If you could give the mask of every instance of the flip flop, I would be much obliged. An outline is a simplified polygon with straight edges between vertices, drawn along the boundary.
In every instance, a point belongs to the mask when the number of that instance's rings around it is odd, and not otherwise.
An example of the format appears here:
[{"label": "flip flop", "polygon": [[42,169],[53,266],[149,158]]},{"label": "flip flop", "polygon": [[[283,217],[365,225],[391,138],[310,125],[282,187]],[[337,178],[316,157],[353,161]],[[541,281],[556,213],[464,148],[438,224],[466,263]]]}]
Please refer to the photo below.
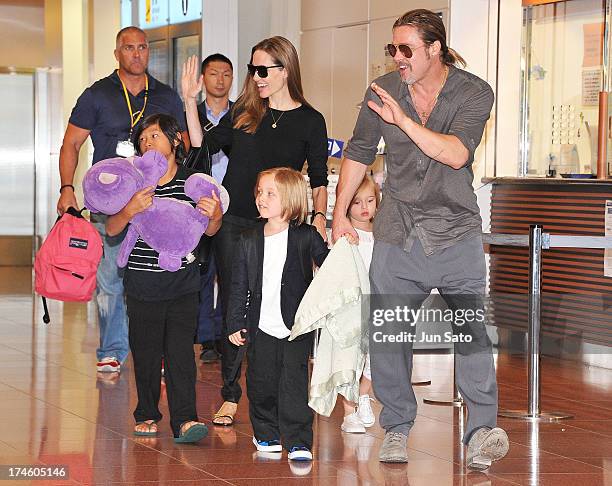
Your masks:
[{"label": "flip flop", "polygon": [[[232,426],[234,423],[234,417],[236,412],[232,413],[230,412],[226,412],[226,404],[230,403],[233,405],[237,405],[232,402],[227,402],[226,400],[220,408],[218,412],[214,414],[212,421],[213,424],[219,426]],[[229,419],[229,423],[221,422],[216,421],[223,418],[224,419]]]},{"label": "flip flop", "polygon": [[[213,417],[212,422],[214,425],[219,426],[223,426],[227,427],[232,426],[234,422],[234,418],[233,416],[224,414],[216,413]],[[229,419],[229,422],[219,422],[216,420],[221,419],[225,419]]]},{"label": "flip flop", "polygon": [[208,432],[208,428],[202,423],[196,423],[190,427],[185,431],[180,433],[179,437],[175,437],[174,440],[175,443],[193,443],[197,442],[207,436]]},{"label": "flip flop", "polygon": [[[136,422],[136,426],[142,425],[146,425],[147,429],[142,431],[134,429],[133,434],[134,436],[149,437],[153,437],[158,435],[157,426],[157,422],[155,421],[150,422],[146,421],[141,422]],[[151,429],[155,426],[155,430]]]}]

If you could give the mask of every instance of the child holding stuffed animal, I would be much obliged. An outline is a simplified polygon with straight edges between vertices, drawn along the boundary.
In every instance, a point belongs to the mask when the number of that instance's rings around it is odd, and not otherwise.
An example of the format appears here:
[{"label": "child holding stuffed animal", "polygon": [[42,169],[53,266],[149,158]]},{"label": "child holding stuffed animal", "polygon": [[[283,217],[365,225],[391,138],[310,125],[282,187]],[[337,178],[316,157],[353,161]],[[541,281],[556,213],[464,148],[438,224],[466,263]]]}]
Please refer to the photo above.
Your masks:
[{"label": "child holding stuffed animal", "polygon": [[261,172],[257,179],[255,191],[256,206],[260,215],[265,221],[241,234],[236,244],[227,319],[229,340],[238,347],[249,343],[248,352],[247,388],[250,418],[254,433],[253,442],[259,452],[282,452],[283,445],[288,452],[289,460],[312,461],[312,430],[313,414],[308,405],[308,359],[312,344],[312,333],[308,333],[293,341],[288,341],[297,308],[313,276],[312,264],[321,265],[329,252],[326,245],[314,226],[304,224],[307,210],[306,182],[300,172],[287,168],[275,168]]},{"label": "child holding stuffed animal", "polygon": [[[195,390],[196,370],[193,355],[193,341],[197,325],[200,282],[198,263],[192,254],[182,259],[180,268],[176,271],[165,271],[159,264],[159,254],[139,237],[129,256],[124,278],[129,324],[129,341],[133,359],[138,401],[134,414],[135,421],[134,436],[155,436],[158,432],[157,423],[163,418],[158,408],[161,385],[161,361],[164,356],[165,377],[171,425],[175,442],[197,442],[208,434],[206,426],[198,421]],[[159,180],[157,187],[147,187],[137,192],[120,212],[108,218],[106,228],[109,235],[119,234],[133,217],[151,206],[154,198],[172,198],[194,204],[185,193],[185,181],[193,172],[180,164],[186,153],[177,121],[171,116],[158,114],[147,117],[136,129],[134,143],[139,155],[151,150],[159,151],[168,161],[167,171]],[[218,197],[214,193],[212,198],[201,197],[195,207],[209,219],[206,235],[214,235],[221,225],[222,211]]]}]

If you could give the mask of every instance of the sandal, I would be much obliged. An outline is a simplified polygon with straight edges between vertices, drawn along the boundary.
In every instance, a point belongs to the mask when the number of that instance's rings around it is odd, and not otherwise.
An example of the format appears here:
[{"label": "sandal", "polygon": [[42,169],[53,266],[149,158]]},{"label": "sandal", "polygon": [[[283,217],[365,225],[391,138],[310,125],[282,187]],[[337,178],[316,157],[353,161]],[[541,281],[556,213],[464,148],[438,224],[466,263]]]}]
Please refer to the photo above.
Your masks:
[{"label": "sandal", "polygon": [[[158,431],[157,428],[157,422],[153,420],[146,420],[148,421],[137,422],[133,431],[133,435],[137,436],[150,437],[157,436]],[[143,430],[142,426],[146,426]]]},{"label": "sandal", "polygon": [[212,421],[213,424],[219,426],[224,426],[226,427],[234,425],[234,417],[236,413],[237,409],[237,404],[233,402],[225,401],[217,413],[214,414]]},{"label": "sandal", "polygon": [[[207,436],[208,432],[208,428],[203,423],[191,421],[181,423],[180,433],[179,437],[174,437],[174,442],[179,443],[193,443],[197,442]],[[188,424],[193,424],[185,429],[184,427]]]}]

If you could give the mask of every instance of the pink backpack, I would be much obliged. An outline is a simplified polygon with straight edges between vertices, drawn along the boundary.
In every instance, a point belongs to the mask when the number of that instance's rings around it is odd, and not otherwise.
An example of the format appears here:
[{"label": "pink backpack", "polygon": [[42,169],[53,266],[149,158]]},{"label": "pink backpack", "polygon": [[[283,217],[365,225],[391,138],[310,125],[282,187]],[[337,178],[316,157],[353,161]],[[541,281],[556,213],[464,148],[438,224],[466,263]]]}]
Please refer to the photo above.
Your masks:
[{"label": "pink backpack", "polygon": [[95,227],[89,222],[83,218],[80,212],[71,207],[54,225],[35,257],[35,291],[42,296],[45,313],[42,320],[46,323],[50,322],[46,301],[46,297],[63,301],[85,302],[91,300],[93,292],[96,287],[96,272],[103,253],[103,246],[101,237]]}]

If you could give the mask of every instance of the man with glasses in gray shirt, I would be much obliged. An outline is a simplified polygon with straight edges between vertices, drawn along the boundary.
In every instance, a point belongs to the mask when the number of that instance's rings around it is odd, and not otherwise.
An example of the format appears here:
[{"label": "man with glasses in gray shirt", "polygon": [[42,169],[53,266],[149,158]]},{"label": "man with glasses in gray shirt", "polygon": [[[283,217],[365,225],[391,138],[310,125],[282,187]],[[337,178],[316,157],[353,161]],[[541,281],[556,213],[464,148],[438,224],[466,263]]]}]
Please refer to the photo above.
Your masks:
[{"label": "man with glasses in gray shirt", "polygon": [[[485,81],[454,66],[465,61],[447,45],[444,25],[436,13],[421,9],[407,12],[393,25],[393,43],[386,46],[398,69],[378,78],[367,91],[352,137],[344,154],[337,191],[332,230],[334,241],[344,235],[353,243],[359,240],[346,215],[350,202],[369,165],[374,161],[380,136],[384,138],[387,150],[386,161],[387,174],[382,200],[374,222],[375,243],[370,271],[373,309],[376,298],[396,296],[417,310],[433,288],[437,288],[452,312],[477,312],[482,306],[486,274],[479,209],[472,185],[473,173],[471,166],[494,100],[493,92]],[[494,363],[483,320],[462,328],[455,320],[452,324],[454,335],[467,334],[472,343],[455,343],[456,383],[470,413],[463,441],[468,447],[467,467],[483,471],[508,452],[507,434],[496,425],[498,399]],[[417,403],[411,385],[412,361],[412,342],[377,345],[371,340],[371,364],[374,390],[383,407],[379,420],[386,433],[379,457],[381,462],[407,462],[407,437],[416,417]],[[384,326],[370,329],[384,332]]]}]

